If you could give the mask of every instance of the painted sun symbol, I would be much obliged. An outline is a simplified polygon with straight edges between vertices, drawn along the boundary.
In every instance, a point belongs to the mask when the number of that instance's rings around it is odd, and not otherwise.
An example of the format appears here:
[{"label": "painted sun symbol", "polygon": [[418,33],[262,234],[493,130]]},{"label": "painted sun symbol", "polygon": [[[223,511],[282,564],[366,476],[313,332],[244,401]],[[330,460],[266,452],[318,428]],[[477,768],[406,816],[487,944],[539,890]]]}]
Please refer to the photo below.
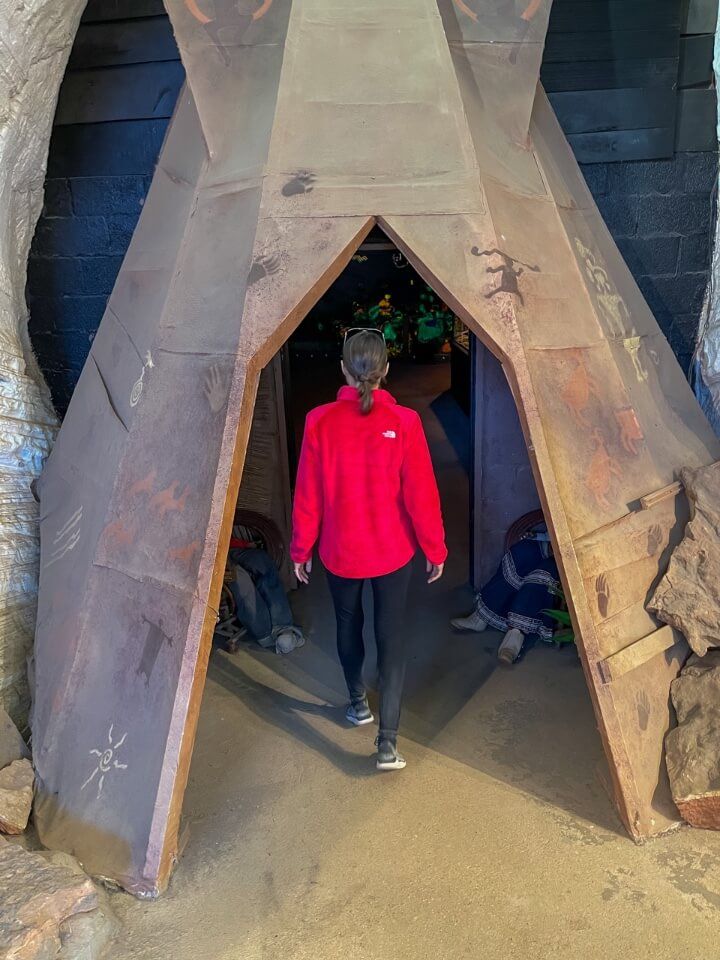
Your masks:
[{"label": "painted sun symbol", "polygon": [[113,769],[126,770],[128,765],[119,761],[115,756],[116,751],[123,745],[128,733],[123,734],[117,742],[113,742],[113,731],[114,725],[111,724],[108,733],[108,745],[103,749],[92,748],[88,754],[97,758],[97,763],[90,775],[82,785],[81,790],[83,790],[99,776],[97,783],[97,799],[101,799],[106,775]]}]

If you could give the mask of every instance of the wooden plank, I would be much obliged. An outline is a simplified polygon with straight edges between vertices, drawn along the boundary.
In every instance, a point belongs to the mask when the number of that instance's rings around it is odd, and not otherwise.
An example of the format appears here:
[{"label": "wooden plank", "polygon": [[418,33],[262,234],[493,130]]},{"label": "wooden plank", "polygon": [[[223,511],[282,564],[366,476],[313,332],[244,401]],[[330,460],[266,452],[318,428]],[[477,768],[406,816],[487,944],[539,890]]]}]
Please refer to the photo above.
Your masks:
[{"label": "wooden plank", "polygon": [[674,155],[675,145],[675,129],[671,127],[656,128],[569,135],[568,140],[579,163],[586,163],[669,158]]},{"label": "wooden plank", "polygon": [[635,130],[641,128],[671,127],[674,123],[676,104],[676,94],[674,90],[661,88],[641,89],[632,89],[550,93],[549,98],[566,135],[616,130]]},{"label": "wooden plank", "polygon": [[60,91],[55,120],[55,126],[71,124],[90,124],[110,121],[167,118],[171,115],[184,80],[184,69],[179,61],[156,63],[67,72]]},{"label": "wooden plank", "polygon": [[681,481],[677,481],[659,490],[641,497],[639,502],[642,510],[649,510],[666,500],[677,497],[684,489]]},{"label": "wooden plank", "polygon": [[628,59],[661,58],[670,58],[678,56],[679,42],[679,30],[675,28],[616,31],[609,30],[592,33],[572,33],[548,35],[544,53],[544,62],[611,61],[620,61]]},{"label": "wooden plank", "polygon": [[682,637],[669,626],[665,625],[651,634],[633,643],[609,657],[599,662],[600,673],[605,683],[609,683],[644,664],[656,656],[670,649],[682,641]]},{"label": "wooden plank", "polygon": [[683,497],[682,501],[668,500],[661,502],[651,511],[639,511],[627,515],[614,525],[595,532],[575,542],[576,557],[584,578],[590,579],[612,571],[619,571],[648,557],[659,558],[670,542],[676,543],[682,539],[688,518],[687,504]]},{"label": "wooden plank", "polygon": [[681,37],[678,85],[680,89],[700,85],[707,86],[712,83],[713,77],[714,35],[710,34]]},{"label": "wooden plank", "polygon": [[596,625],[596,631],[598,642],[598,655],[602,658],[610,656],[631,643],[658,629],[661,625],[658,619],[645,608],[645,597],[631,606],[604,622]]},{"label": "wooden plank", "polygon": [[680,152],[700,152],[717,150],[717,98],[715,89],[689,89],[678,91],[678,108],[675,145],[675,149]]},{"label": "wooden plank", "polygon": [[541,70],[541,80],[547,92],[556,92],[571,90],[622,89],[638,87],[647,88],[658,87],[673,88],[676,82],[678,69],[678,55],[664,58],[643,58],[624,60],[587,61],[559,63],[544,61]]},{"label": "wooden plank", "polygon": [[[663,557],[668,545],[668,537],[666,532],[656,553],[650,556],[646,555],[637,560],[624,563],[595,576],[589,577],[584,580],[585,589],[590,600],[590,608],[594,623],[598,625],[608,619],[618,616],[638,603],[647,604],[650,600],[655,588],[667,566],[670,551]],[[657,568],[661,557],[660,569]]]},{"label": "wooden plank", "polygon": [[679,28],[681,15],[679,0],[606,0],[602,4],[591,0],[573,0],[561,3],[556,0],[552,8],[549,24],[548,34],[575,33],[580,25],[584,32],[637,29],[649,25]]},{"label": "wooden plank", "polygon": [[715,33],[718,18],[718,0],[682,0],[681,15],[681,31],[685,34]]},{"label": "wooden plank", "polygon": [[86,23],[120,20],[152,16],[160,16],[166,13],[163,0],[89,0],[81,22]]},{"label": "wooden plank", "polygon": [[69,61],[69,69],[88,68],[126,64],[179,60],[180,56],[169,19],[165,16],[141,19],[102,23],[92,23],[81,25],[76,36]]}]

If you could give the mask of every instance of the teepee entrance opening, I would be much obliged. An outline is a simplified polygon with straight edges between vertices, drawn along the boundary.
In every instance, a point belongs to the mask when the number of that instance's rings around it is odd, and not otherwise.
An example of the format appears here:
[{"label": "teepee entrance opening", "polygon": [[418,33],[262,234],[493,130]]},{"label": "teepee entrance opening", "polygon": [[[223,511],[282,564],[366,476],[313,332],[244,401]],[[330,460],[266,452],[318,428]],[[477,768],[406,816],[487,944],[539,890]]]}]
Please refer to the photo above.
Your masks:
[{"label": "teepee entrance opening", "polygon": [[[496,570],[519,518],[539,510],[541,505],[513,396],[498,359],[448,309],[387,237],[375,228],[344,270],[262,371],[238,502],[242,511],[263,510],[275,520],[285,548],[289,538],[289,491],[293,487],[305,416],[310,408],[333,399],[342,381],[338,362],[344,327],[359,325],[382,326],[392,352],[388,388],[399,402],[417,409],[423,420],[441,493],[450,555],[444,578],[431,588],[425,584],[423,559],[417,557],[408,607],[408,670],[400,736],[588,818],[597,819],[599,805],[607,825],[614,821],[608,802],[598,805],[595,769],[603,758],[577,653],[530,639],[522,660],[509,671],[499,670],[496,654],[503,632],[461,633],[452,631],[449,620],[471,610],[474,594]],[[238,697],[244,707],[276,723],[281,700],[286,704],[284,730],[302,740],[311,725],[318,748],[343,769],[361,772],[370,763],[371,737],[348,738],[341,732],[346,692],[336,651],[332,606],[321,564],[316,560],[310,585],[291,592],[295,622],[307,633],[309,645],[282,658],[261,649],[248,636],[230,653],[219,649],[211,660],[210,676]],[[374,646],[367,635],[366,677],[371,691],[376,689]],[[286,552],[277,559],[282,578],[289,584]],[[295,694],[283,698],[276,684],[291,684]],[[259,669],[277,678],[261,683]],[[440,334],[431,336],[436,321]]]}]

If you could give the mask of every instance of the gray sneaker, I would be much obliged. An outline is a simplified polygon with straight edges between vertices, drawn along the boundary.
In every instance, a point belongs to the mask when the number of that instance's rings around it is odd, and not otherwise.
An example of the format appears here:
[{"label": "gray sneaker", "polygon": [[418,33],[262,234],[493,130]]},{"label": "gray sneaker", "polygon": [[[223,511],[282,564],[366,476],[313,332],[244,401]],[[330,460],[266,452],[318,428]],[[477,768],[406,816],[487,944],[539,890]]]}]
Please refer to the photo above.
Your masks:
[{"label": "gray sneaker", "polygon": [[361,726],[369,724],[374,721],[374,717],[371,711],[366,697],[359,701],[352,702],[348,705],[345,716],[348,721],[355,726]]},{"label": "gray sneaker", "polygon": [[376,766],[378,770],[385,771],[390,771],[403,769],[406,765],[406,760],[398,753],[395,739],[387,738],[378,736],[375,742],[378,749],[377,751]]},{"label": "gray sneaker", "polygon": [[304,645],[305,639],[300,630],[294,627],[290,627],[283,630],[278,633],[275,640],[275,649],[278,654],[288,654],[294,650]]}]

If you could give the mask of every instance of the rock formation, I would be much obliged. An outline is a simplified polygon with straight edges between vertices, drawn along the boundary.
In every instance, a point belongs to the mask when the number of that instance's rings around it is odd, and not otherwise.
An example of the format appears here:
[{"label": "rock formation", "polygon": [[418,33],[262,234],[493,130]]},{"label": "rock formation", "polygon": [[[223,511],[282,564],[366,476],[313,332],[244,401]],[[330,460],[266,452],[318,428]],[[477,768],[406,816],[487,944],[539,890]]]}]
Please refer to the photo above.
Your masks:
[{"label": "rock formation", "polygon": [[0,957],[18,960],[58,960],[99,959],[118,928],[106,895],[86,876],[73,858],[67,855],[29,852],[0,838]]},{"label": "rock formation", "polygon": [[58,91],[85,0],[0,0],[0,208],[0,702],[19,725],[26,726],[29,701],[26,667],[34,630],[38,553],[37,509],[29,485],[38,474],[55,434],[56,420],[47,390],[30,347],[27,326],[28,313],[25,301],[26,267],[29,248],[43,201],[43,188],[49,142]]},{"label": "rock formation", "polygon": [[683,470],[681,476],[691,507],[691,520],[687,526],[684,539],[674,551],[666,573],[660,582],[649,604],[649,609],[657,613],[659,618],[683,633],[693,651],[702,658],[710,648],[720,646],[720,462],[694,470]]},{"label": "rock formation", "polygon": [[0,832],[8,834],[21,834],[27,827],[33,800],[34,773],[30,761],[26,759],[21,759],[13,762],[0,771]]},{"label": "rock formation", "polygon": [[696,827],[720,829],[720,752],[717,747],[720,740],[720,650],[712,650],[704,657],[692,656],[681,674],[672,684],[671,697],[677,714],[678,726],[669,732],[666,738],[666,761],[674,801],[684,819]]},{"label": "rock formation", "polygon": [[0,770],[16,760],[30,757],[30,753],[21,735],[7,713],[0,706]]}]

